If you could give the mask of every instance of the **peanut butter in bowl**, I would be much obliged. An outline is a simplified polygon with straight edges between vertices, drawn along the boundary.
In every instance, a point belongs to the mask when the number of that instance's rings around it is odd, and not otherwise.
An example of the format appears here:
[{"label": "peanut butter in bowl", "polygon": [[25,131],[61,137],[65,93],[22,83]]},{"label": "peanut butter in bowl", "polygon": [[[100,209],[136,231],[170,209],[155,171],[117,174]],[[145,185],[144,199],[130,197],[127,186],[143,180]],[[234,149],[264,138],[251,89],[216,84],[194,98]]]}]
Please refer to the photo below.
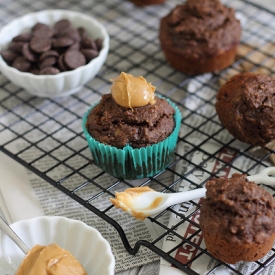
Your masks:
[{"label": "peanut butter in bowl", "polygon": [[81,264],[69,251],[64,249],[54,243],[49,245],[44,246],[37,244],[30,250],[21,263],[15,275],[38,275],[36,274],[45,275],[88,275],[84,268]]},{"label": "peanut butter in bowl", "polygon": [[24,242],[31,249],[26,253],[25,257],[21,250],[7,234],[0,234],[0,275],[8,274],[13,275],[77,275],[114,275],[115,265],[115,259],[108,241],[101,235],[99,231],[83,222],[79,220],[75,220],[60,216],[39,216],[30,219],[22,220],[16,222],[10,225],[12,229]]}]

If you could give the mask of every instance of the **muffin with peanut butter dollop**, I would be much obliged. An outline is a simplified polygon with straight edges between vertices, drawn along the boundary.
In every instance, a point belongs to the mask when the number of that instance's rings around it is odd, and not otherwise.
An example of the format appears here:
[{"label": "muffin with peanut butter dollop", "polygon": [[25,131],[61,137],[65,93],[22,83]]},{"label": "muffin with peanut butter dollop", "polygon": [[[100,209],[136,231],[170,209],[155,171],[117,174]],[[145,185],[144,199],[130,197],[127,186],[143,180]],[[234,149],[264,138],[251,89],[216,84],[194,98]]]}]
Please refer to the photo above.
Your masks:
[{"label": "muffin with peanut butter dollop", "polygon": [[85,115],[83,121],[83,129],[91,152],[95,163],[105,171],[116,177],[127,179],[135,179],[149,177],[163,170],[171,162],[176,145],[181,119],[181,114],[178,108],[169,100],[155,95],[155,87],[141,76],[135,77],[129,74],[123,72],[117,77],[112,80],[111,93],[103,95],[99,103],[91,107]]}]

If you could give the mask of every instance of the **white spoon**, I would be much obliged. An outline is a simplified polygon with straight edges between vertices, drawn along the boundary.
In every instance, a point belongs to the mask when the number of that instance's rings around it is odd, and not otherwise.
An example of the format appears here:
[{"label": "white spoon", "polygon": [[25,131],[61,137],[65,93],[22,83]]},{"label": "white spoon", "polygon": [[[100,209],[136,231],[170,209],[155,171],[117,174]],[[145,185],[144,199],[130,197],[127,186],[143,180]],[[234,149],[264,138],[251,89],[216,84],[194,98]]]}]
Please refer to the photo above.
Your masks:
[{"label": "white spoon", "polygon": [[25,254],[27,254],[29,250],[28,246],[21,240],[18,236],[4,220],[0,215],[0,229],[4,231],[17,245]]},{"label": "white spoon", "polygon": [[[162,193],[155,191],[147,186],[137,187],[129,188],[122,192],[116,192],[115,197],[110,199],[113,204],[118,208],[120,208],[124,211],[129,213],[137,219],[143,220],[147,217],[155,215],[163,211],[170,206],[183,202],[192,200],[200,198],[205,196],[206,190],[205,188],[194,189],[190,191],[174,193]],[[247,176],[248,181],[253,181],[258,184],[262,183],[266,185],[275,185],[275,167],[269,167],[264,169],[258,174],[251,176]]]}]

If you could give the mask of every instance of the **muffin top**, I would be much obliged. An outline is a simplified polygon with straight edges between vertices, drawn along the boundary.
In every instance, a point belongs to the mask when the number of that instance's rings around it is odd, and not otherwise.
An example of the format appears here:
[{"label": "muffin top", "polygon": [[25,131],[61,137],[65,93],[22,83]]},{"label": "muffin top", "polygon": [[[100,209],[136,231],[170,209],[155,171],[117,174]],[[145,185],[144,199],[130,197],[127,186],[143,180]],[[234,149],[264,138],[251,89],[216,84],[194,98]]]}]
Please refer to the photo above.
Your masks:
[{"label": "muffin top", "polygon": [[264,243],[266,238],[275,233],[275,199],[265,190],[253,182],[249,182],[246,175],[234,173],[230,179],[220,178],[209,180],[206,184],[206,198],[203,202],[201,209],[200,224],[202,230],[209,228],[229,241],[238,241],[246,243],[256,242],[257,243]]},{"label": "muffin top", "polygon": [[[175,126],[174,117],[174,109],[166,100],[152,95],[155,89],[151,84],[146,82],[144,78],[139,77],[136,79],[129,78],[121,73],[121,78],[115,79],[111,88],[112,94],[103,95],[99,104],[92,109],[87,118],[86,127],[89,134],[99,142],[119,148],[129,145],[135,148],[139,148],[158,143],[168,137],[173,131]],[[143,87],[136,87],[140,85]]]},{"label": "muffin top", "polygon": [[217,94],[216,111],[222,123],[229,132],[236,138],[242,141],[255,145],[263,146],[274,139],[275,139],[275,100],[274,96],[275,88],[275,79],[269,76],[247,72],[248,73],[241,73],[234,76],[221,87]]},{"label": "muffin top", "polygon": [[162,41],[167,40],[167,46],[178,47],[187,54],[193,55],[196,57],[203,55],[215,55],[219,53],[219,51],[229,49],[239,43],[241,32],[240,22],[235,17],[235,13],[233,9],[222,5],[219,0],[187,0],[185,3],[177,6],[165,17],[161,21],[160,34],[160,38]]}]

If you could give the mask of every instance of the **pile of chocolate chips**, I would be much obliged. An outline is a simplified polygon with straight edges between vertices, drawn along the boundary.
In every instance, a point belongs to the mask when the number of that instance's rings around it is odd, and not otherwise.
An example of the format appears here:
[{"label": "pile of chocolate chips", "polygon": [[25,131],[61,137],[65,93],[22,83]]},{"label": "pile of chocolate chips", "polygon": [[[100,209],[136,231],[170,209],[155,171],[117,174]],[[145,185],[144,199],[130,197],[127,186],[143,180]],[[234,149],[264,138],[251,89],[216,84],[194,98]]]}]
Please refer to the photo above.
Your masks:
[{"label": "pile of chocolate chips", "polygon": [[42,23],[35,24],[28,33],[21,34],[13,38],[8,48],[1,51],[2,58],[7,62],[7,64],[23,72],[28,72],[39,75],[44,74],[57,74],[61,72],[75,69],[88,63],[97,56],[102,47],[102,39],[98,39],[94,40],[88,36],[85,27],[74,28],[69,20],[65,19],[61,19],[52,27]]}]

